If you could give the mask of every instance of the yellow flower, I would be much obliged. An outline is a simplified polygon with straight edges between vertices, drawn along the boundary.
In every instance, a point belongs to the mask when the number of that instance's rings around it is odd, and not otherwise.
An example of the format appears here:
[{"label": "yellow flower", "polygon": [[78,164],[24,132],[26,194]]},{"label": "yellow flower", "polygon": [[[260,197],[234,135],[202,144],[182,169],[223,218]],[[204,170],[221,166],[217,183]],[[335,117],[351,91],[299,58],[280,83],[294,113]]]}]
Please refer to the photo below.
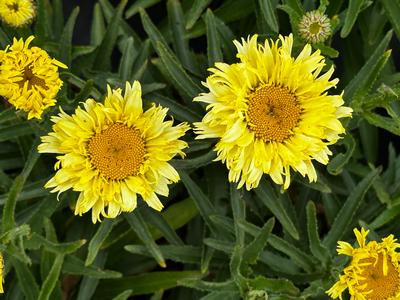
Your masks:
[{"label": "yellow flower", "polygon": [[0,293],[4,293],[3,287],[3,283],[4,277],[3,279],[4,266],[4,262],[2,254],[0,252]]},{"label": "yellow flower", "polygon": [[5,23],[13,27],[18,27],[23,26],[28,24],[32,21],[35,16],[35,7],[32,0],[0,0],[0,19]]},{"label": "yellow flower", "polygon": [[42,143],[37,149],[42,153],[57,153],[62,155],[57,156],[58,161],[54,167],[58,170],[55,175],[44,187],[53,188],[52,192],[62,192],[69,189],[80,192],[75,209],[75,213],[80,215],[92,209],[92,219],[93,223],[100,219],[100,214],[109,218],[114,218],[121,212],[129,212],[135,210],[137,203],[137,195],[141,196],[148,205],[156,210],[160,211],[163,207],[157,195],[168,196],[168,184],[176,182],[180,179],[178,173],[168,162],[177,154],[184,156],[182,149],[188,146],[186,142],[179,140],[190,127],[184,123],[174,126],[172,120],[164,121],[168,109],[154,105],[146,111],[142,109],[141,86],[136,80],[132,86],[127,82],[124,97],[121,93],[121,89],[112,90],[108,86],[108,93],[104,104],[89,99],[71,116],[62,111],[58,116],[51,117],[54,123],[52,132],[42,138]]},{"label": "yellow flower", "polygon": [[343,275],[339,279],[326,293],[334,299],[338,298],[342,299],[342,294],[347,288],[351,296],[350,300],[391,300],[400,299],[400,268],[399,263],[400,255],[396,250],[400,245],[392,235],[382,239],[379,243],[375,241],[365,242],[369,231],[361,227],[361,232],[354,228],[354,231],[359,247],[354,249],[348,242],[339,241],[337,252],[351,257],[351,262],[343,271]]},{"label": "yellow flower", "polygon": [[312,161],[314,159],[323,164],[328,164],[328,157],[331,153],[327,146],[335,143],[345,131],[338,118],[351,116],[351,109],[343,106],[342,95],[327,95],[327,90],[337,84],[338,80],[329,80],[333,72],[333,67],[324,74],[320,74],[324,65],[324,57],[317,51],[313,53],[310,45],[306,45],[296,59],[291,56],[293,36],[280,37],[278,41],[269,43],[267,39],[263,45],[257,43],[257,34],[246,40],[234,42],[238,50],[239,63],[232,64],[216,63],[215,68],[209,69],[212,73],[204,84],[211,92],[199,95],[195,100],[208,103],[208,112],[200,123],[195,123],[198,138],[219,138],[215,148],[218,160],[225,162],[229,171],[229,181],[238,183],[239,188],[245,184],[248,190],[257,187],[263,174],[268,174],[276,184],[284,184],[285,190],[290,185],[290,168],[308,177],[310,181],[316,181],[317,177]]},{"label": "yellow flower", "polygon": [[50,58],[46,51],[38,47],[34,47],[28,48],[34,37],[30,36],[24,43],[23,39],[18,40],[14,38],[13,44],[4,51],[0,51],[0,95],[6,98],[8,102],[18,109],[28,112],[28,119],[35,118],[40,119],[43,111],[50,106],[54,106],[56,102],[55,98],[62,85],[58,72],[58,67],[67,68],[64,64],[54,59]]},{"label": "yellow flower", "polygon": [[318,11],[311,11],[304,14],[299,24],[299,33],[302,38],[307,42],[312,43],[316,43],[325,41],[332,33],[331,26],[329,18],[325,15]]}]

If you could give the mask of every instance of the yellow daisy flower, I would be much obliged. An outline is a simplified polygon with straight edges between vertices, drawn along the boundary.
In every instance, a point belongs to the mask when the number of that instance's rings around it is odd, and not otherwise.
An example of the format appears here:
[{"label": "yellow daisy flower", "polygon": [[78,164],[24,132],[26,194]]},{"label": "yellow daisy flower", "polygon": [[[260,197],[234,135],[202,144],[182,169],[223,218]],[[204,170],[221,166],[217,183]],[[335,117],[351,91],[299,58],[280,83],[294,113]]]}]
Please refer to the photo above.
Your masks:
[{"label": "yellow daisy flower", "polygon": [[40,119],[43,111],[50,106],[54,106],[56,102],[55,98],[63,83],[59,78],[58,67],[65,68],[68,67],[55,59],[50,58],[47,52],[38,47],[34,47],[28,48],[34,37],[30,36],[24,43],[23,39],[17,40],[15,37],[12,45],[8,47],[4,51],[0,51],[0,95],[6,98],[8,102],[18,109],[28,112],[28,119],[35,118]]},{"label": "yellow daisy flower", "polygon": [[354,233],[357,239],[359,247],[354,249],[348,242],[339,241],[337,252],[351,257],[351,262],[343,271],[343,275],[339,279],[326,293],[334,299],[338,298],[342,299],[342,294],[347,288],[352,300],[391,300],[400,299],[400,268],[399,263],[400,255],[396,250],[400,245],[393,235],[383,238],[381,242],[371,241],[367,243],[366,240],[369,231],[361,227],[361,231],[354,229]]},{"label": "yellow daisy flower", "polygon": [[34,18],[36,13],[34,4],[32,0],[0,0],[0,19],[5,23],[13,27],[18,27],[26,25],[30,23]]},{"label": "yellow daisy flower", "polygon": [[62,155],[57,156],[58,161],[54,167],[58,170],[53,178],[48,181],[45,188],[54,188],[52,192],[61,192],[70,189],[80,192],[75,209],[75,214],[81,215],[92,209],[92,219],[93,223],[100,219],[100,214],[108,218],[114,218],[121,212],[129,212],[135,210],[137,203],[137,195],[141,196],[148,205],[156,210],[160,211],[163,207],[157,195],[168,196],[168,184],[176,182],[180,179],[178,173],[168,162],[177,154],[184,156],[182,149],[188,146],[186,142],[179,140],[189,128],[185,122],[173,127],[173,120],[164,121],[168,109],[153,105],[147,112],[142,110],[141,85],[136,80],[132,86],[127,82],[124,97],[121,93],[121,89],[112,90],[108,86],[108,93],[104,104],[89,99],[71,116],[62,111],[58,116],[51,117],[54,123],[52,132],[42,138],[42,143],[38,148],[40,153],[57,153]]},{"label": "yellow daisy flower", "polygon": [[338,119],[351,116],[352,109],[343,106],[342,95],[327,95],[327,90],[337,84],[338,79],[329,80],[333,72],[333,66],[326,74],[321,74],[325,58],[317,51],[313,53],[310,45],[306,45],[296,59],[291,56],[293,36],[280,37],[278,41],[269,43],[267,39],[263,45],[257,43],[257,34],[246,41],[242,39],[242,43],[235,41],[240,62],[234,64],[216,63],[214,68],[209,69],[212,73],[203,84],[209,89],[210,93],[204,93],[193,100],[208,103],[208,112],[201,122],[195,123],[197,138],[219,138],[215,148],[218,160],[225,162],[229,171],[229,182],[239,182],[238,189],[245,184],[248,190],[257,187],[263,174],[268,174],[276,184],[284,184],[285,190],[289,185],[291,168],[303,175],[308,176],[310,181],[316,181],[317,177],[312,161],[314,159],[323,164],[328,164],[328,155],[332,155],[327,145],[334,144],[345,130]]},{"label": "yellow daisy flower", "polygon": [[4,262],[2,254],[0,252],[0,293],[4,293],[3,285],[4,277],[3,279],[4,266]]}]

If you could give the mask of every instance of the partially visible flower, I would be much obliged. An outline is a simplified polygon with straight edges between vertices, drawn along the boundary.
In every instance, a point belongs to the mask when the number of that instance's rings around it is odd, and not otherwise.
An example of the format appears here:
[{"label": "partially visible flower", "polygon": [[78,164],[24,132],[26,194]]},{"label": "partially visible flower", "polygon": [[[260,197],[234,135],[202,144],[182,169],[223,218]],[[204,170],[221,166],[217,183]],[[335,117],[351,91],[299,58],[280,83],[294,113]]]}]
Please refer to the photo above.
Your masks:
[{"label": "partially visible flower", "polygon": [[0,0],[0,18],[3,22],[12,27],[20,27],[29,24],[34,18],[36,13],[34,4],[32,0]]},{"label": "partially visible flower", "polygon": [[67,68],[64,64],[50,57],[47,52],[38,47],[28,47],[34,37],[30,36],[24,43],[23,39],[17,40],[15,37],[12,45],[8,47],[4,51],[0,51],[0,95],[6,98],[8,102],[18,109],[28,112],[28,119],[35,118],[40,119],[43,111],[47,108],[56,104],[55,98],[63,83],[59,78],[58,67]]},{"label": "partially visible flower", "polygon": [[400,299],[400,267],[399,265],[400,255],[396,250],[400,247],[393,235],[383,238],[381,242],[371,241],[367,243],[366,240],[369,231],[361,227],[361,231],[354,229],[354,233],[357,239],[359,247],[353,248],[349,243],[339,240],[337,252],[352,258],[349,264],[343,271],[343,276],[342,274],[339,279],[326,293],[334,299],[338,298],[342,299],[342,294],[347,288],[352,300],[395,300]]},{"label": "partially visible flower", "polygon": [[201,122],[195,123],[197,138],[217,138],[216,151],[218,160],[224,161],[229,170],[229,182],[239,182],[238,189],[245,184],[247,189],[257,188],[263,174],[268,174],[275,183],[284,185],[285,190],[290,185],[291,168],[304,176],[308,176],[310,181],[316,181],[317,177],[312,160],[327,164],[331,153],[327,146],[334,144],[345,131],[339,119],[351,116],[352,109],[342,106],[344,102],[341,95],[328,95],[327,90],[336,86],[338,79],[329,80],[333,72],[333,67],[325,73],[320,74],[324,66],[324,57],[320,55],[320,51],[313,52],[308,43],[296,58],[292,56],[293,35],[286,37],[280,36],[279,40],[258,44],[256,34],[246,41],[234,42],[238,50],[239,62],[234,64],[216,63],[214,68],[209,69],[212,73],[203,84],[209,89],[209,93],[204,93],[193,100],[208,103],[207,113]]},{"label": "partially visible flower", "polygon": [[169,192],[168,185],[179,181],[179,174],[168,162],[177,154],[184,156],[183,149],[189,145],[180,139],[190,127],[185,122],[173,127],[173,120],[165,121],[168,109],[154,105],[144,112],[142,107],[141,88],[139,81],[135,81],[132,87],[127,81],[124,95],[121,94],[121,89],[112,90],[108,86],[108,93],[104,104],[89,99],[71,116],[62,111],[58,116],[52,117],[54,131],[43,137],[38,149],[40,153],[58,153],[58,161],[55,166],[58,170],[53,178],[46,183],[45,188],[53,188],[52,192],[60,193],[70,189],[80,192],[75,209],[75,215],[81,215],[92,209],[92,220],[95,224],[100,218],[100,214],[108,218],[114,218],[121,212],[130,212],[136,208],[138,194],[153,209],[160,211],[163,207],[157,195],[168,196]]},{"label": "partially visible flower", "polygon": [[312,11],[306,13],[302,18],[298,26],[300,35],[306,42],[311,43],[316,43],[325,41],[331,34],[331,26],[329,18],[324,14],[316,10]]},{"label": "partially visible flower", "polygon": [[4,293],[3,286],[4,276],[3,278],[4,270],[4,262],[2,254],[0,252],[0,293]]}]

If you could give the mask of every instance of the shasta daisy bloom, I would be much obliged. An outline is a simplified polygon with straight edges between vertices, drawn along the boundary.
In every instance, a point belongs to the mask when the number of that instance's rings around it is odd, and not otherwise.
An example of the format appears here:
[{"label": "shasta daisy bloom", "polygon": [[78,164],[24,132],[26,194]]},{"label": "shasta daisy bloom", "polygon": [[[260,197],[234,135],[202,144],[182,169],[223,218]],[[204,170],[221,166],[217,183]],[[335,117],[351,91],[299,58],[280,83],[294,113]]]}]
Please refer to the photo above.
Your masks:
[{"label": "shasta daisy bloom", "polygon": [[399,264],[400,254],[396,251],[400,246],[391,234],[380,242],[373,241],[365,242],[369,231],[361,227],[361,231],[354,229],[354,231],[359,247],[353,248],[349,243],[339,240],[337,253],[351,257],[349,265],[343,270],[343,274],[339,279],[326,293],[334,299],[338,298],[342,299],[342,293],[347,289],[350,295],[350,300],[393,300],[400,299],[400,268]]},{"label": "shasta daisy bloom", "polygon": [[216,151],[218,160],[225,162],[229,171],[229,182],[239,182],[238,189],[245,184],[248,190],[257,187],[263,174],[268,174],[276,184],[284,184],[285,189],[290,185],[290,170],[292,169],[309,178],[310,182],[318,178],[312,162],[314,159],[323,164],[328,164],[328,157],[331,153],[327,146],[335,143],[345,131],[338,118],[351,116],[351,109],[343,106],[342,95],[328,95],[327,90],[336,85],[339,79],[329,80],[333,72],[333,66],[328,72],[321,74],[325,58],[317,51],[313,53],[310,45],[306,45],[296,59],[291,56],[293,40],[292,35],[285,37],[280,36],[279,40],[274,42],[266,40],[264,44],[257,44],[257,34],[246,40],[234,42],[238,51],[239,62],[234,64],[216,63],[214,68],[209,69],[212,73],[204,84],[210,92],[201,94],[193,100],[208,103],[207,113],[201,122],[195,123],[197,138],[217,138]]},{"label": "shasta daisy bloom", "polygon": [[307,42],[312,43],[316,43],[325,41],[332,33],[330,20],[326,15],[316,10],[317,11],[311,11],[306,13],[302,18],[298,26],[299,28],[299,33],[302,38]]},{"label": "shasta daisy bloom", "polygon": [[180,139],[190,127],[185,122],[173,127],[173,120],[165,121],[168,109],[154,105],[145,112],[142,108],[141,87],[139,82],[135,81],[133,85],[126,83],[125,95],[121,95],[121,89],[112,90],[108,86],[108,92],[104,104],[89,99],[71,116],[62,111],[58,116],[52,117],[53,131],[46,136],[42,137],[42,143],[37,149],[42,153],[58,153],[58,161],[55,166],[58,170],[53,178],[46,183],[45,188],[53,188],[52,192],[60,193],[69,189],[80,192],[75,208],[75,215],[81,215],[92,209],[92,218],[93,224],[100,219],[100,214],[108,218],[114,218],[121,212],[130,212],[136,208],[138,194],[153,209],[160,211],[163,207],[157,195],[168,196],[169,191],[168,184],[177,182],[180,178],[177,172],[168,162],[176,155],[184,156],[183,150],[188,144]]},{"label": "shasta daisy bloom", "polygon": [[8,47],[4,51],[0,51],[0,95],[6,98],[8,102],[16,108],[24,111],[28,113],[28,119],[35,118],[40,119],[44,110],[50,106],[54,106],[56,102],[55,98],[63,83],[59,78],[58,67],[67,68],[64,64],[50,57],[47,52],[38,47],[28,48],[34,37],[30,36],[24,43],[23,39],[17,40],[15,37],[12,45]]},{"label": "shasta daisy bloom", "polygon": [[34,4],[32,0],[0,0],[0,18],[3,22],[12,27],[20,27],[29,24],[34,18],[36,13]]}]

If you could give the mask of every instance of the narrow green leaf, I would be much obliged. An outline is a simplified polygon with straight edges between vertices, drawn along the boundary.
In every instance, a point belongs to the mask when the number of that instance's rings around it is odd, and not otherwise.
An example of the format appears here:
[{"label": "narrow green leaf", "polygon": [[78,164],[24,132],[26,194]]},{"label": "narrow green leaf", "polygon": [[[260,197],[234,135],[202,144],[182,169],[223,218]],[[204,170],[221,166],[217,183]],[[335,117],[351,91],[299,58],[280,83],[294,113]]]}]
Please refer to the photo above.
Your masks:
[{"label": "narrow green leaf", "polygon": [[206,223],[213,232],[217,232],[217,229],[214,224],[210,219],[210,215],[214,214],[216,210],[208,198],[196,183],[192,180],[188,174],[181,170],[179,172],[181,179],[187,190],[190,196],[194,201],[201,215]]},{"label": "narrow green leaf", "polygon": [[333,175],[337,175],[341,173],[342,172],[344,167],[349,161],[352,156],[355,149],[356,145],[355,141],[351,134],[346,134],[343,139],[338,142],[344,145],[346,149],[345,153],[339,153],[331,159],[327,167],[328,172]]},{"label": "narrow green leaf", "polygon": [[309,201],[306,206],[307,222],[307,228],[309,243],[310,250],[313,255],[317,258],[326,266],[328,262],[329,258],[329,252],[321,243],[318,232],[318,227],[316,215],[316,209],[313,201]]},{"label": "narrow green leaf", "polygon": [[155,48],[157,42],[161,43],[167,48],[169,52],[172,52],[169,48],[168,44],[163,35],[154,24],[144,9],[140,8],[139,10],[143,27],[150,39],[154,48]]},{"label": "narrow green leaf", "polygon": [[127,290],[119,294],[112,299],[113,300],[127,300],[130,296],[132,294],[132,290],[130,289],[128,290]]},{"label": "narrow green leaf", "polygon": [[262,15],[265,20],[270,27],[274,32],[279,32],[279,26],[277,18],[275,9],[272,5],[273,1],[258,0],[259,6],[260,6]]},{"label": "narrow green leaf", "polygon": [[340,36],[343,38],[347,37],[351,31],[355,23],[363,5],[365,1],[366,0],[349,0],[349,4],[344,21],[344,24],[341,31]]},{"label": "narrow green leaf", "polygon": [[398,0],[382,0],[381,3],[382,3],[385,10],[386,14],[392,25],[398,38],[400,38],[400,1]]},{"label": "narrow green leaf", "polygon": [[38,159],[40,155],[37,151],[38,140],[37,139],[34,143],[32,148],[29,154],[23,170],[16,178],[13,183],[8,194],[8,197],[3,209],[2,228],[2,232],[6,232],[15,226],[15,210],[17,198],[23,187],[27,178],[32,170]]},{"label": "narrow green leaf", "polygon": [[242,192],[237,190],[237,185],[235,184],[230,184],[230,196],[234,225],[236,240],[236,244],[242,246],[243,248],[245,239],[245,234],[242,228],[238,226],[238,224],[241,220],[245,220],[246,218],[246,208]]},{"label": "narrow green leaf", "polygon": [[[178,246],[172,245],[163,245],[159,246],[164,258],[178,262],[190,264],[200,264],[201,254],[201,248],[197,247],[185,245]],[[127,245],[123,247],[127,251],[134,254],[138,254],[148,256],[152,256],[144,246],[140,245]]]},{"label": "narrow green leaf", "polygon": [[234,234],[235,234],[236,228],[235,229],[234,225],[236,226],[231,218],[220,215],[211,215],[210,217],[211,221],[215,223],[215,225],[229,233]]},{"label": "narrow green leaf", "polygon": [[94,235],[91,239],[88,246],[88,252],[85,264],[87,266],[91,265],[95,259],[103,243],[107,237],[110,233],[113,227],[114,226],[119,222],[115,220],[111,220],[105,219],[100,225],[98,229]]},{"label": "narrow green leaf", "polygon": [[185,159],[173,159],[171,163],[177,170],[186,170],[197,169],[201,167],[205,166],[213,162],[216,157],[216,153],[213,149],[208,152],[202,155],[195,158]]},{"label": "narrow green leaf", "polygon": [[125,214],[125,218],[128,222],[132,229],[138,236],[150,252],[159,265],[164,268],[166,267],[165,261],[160,249],[153,239],[148,227],[138,210],[135,210],[133,213]]},{"label": "narrow green leaf", "polygon": [[16,119],[16,113],[14,108],[10,107],[0,112],[0,124]]},{"label": "narrow green leaf", "polygon": [[45,0],[37,0],[36,3],[36,12],[35,31],[35,35],[39,38],[44,40],[50,36],[51,28],[50,19],[48,11],[49,2]]},{"label": "narrow green leaf", "polygon": [[71,66],[72,58],[72,38],[76,20],[79,13],[79,7],[76,7],[71,13],[61,35],[59,43],[60,48],[59,49],[59,55],[60,61],[67,65],[69,67]]},{"label": "narrow green leaf", "polygon": [[60,254],[58,255],[57,255],[52,267],[45,281],[44,281],[38,297],[38,300],[45,300],[50,299],[50,297],[55,287],[59,277],[64,259],[64,255]]},{"label": "narrow green leaf", "polygon": [[291,258],[295,264],[302,268],[309,273],[313,270],[316,263],[312,256],[305,253],[290,243],[279,237],[273,234],[269,234],[268,243],[274,248],[279,251],[285,254]]},{"label": "narrow green leaf", "polygon": [[49,240],[38,234],[34,232],[32,235],[31,239],[27,242],[26,243],[28,249],[37,249],[41,246],[43,246],[47,251],[60,255],[68,254],[72,253],[76,251],[86,243],[86,240],[78,240],[73,242],[59,243]]},{"label": "narrow green leaf", "polygon": [[188,107],[181,104],[175,100],[169,98],[164,95],[156,93],[149,95],[149,97],[151,100],[156,102],[165,107],[169,107],[169,113],[174,116],[177,120],[182,121],[186,121],[192,123],[196,122],[200,120],[203,117],[192,110]]},{"label": "narrow green leaf", "polygon": [[224,252],[228,254],[231,254],[233,250],[234,246],[235,245],[231,242],[211,238],[207,238],[203,240],[204,244],[205,244],[214,249]]},{"label": "narrow green leaf", "polygon": [[394,219],[398,219],[398,217],[400,214],[400,205],[399,205],[394,206],[394,207],[386,209],[375,218],[369,225],[372,229],[377,229],[394,220]]},{"label": "narrow green leaf", "polygon": [[355,214],[360,205],[363,200],[365,195],[368,190],[372,185],[374,181],[377,177],[380,171],[379,168],[371,171],[356,187],[350,194],[341,209],[338,213],[328,233],[323,241],[324,246],[328,249],[334,249],[337,242],[343,235],[345,233],[349,230],[349,226],[352,222]]},{"label": "narrow green leaf", "polygon": [[214,291],[216,292],[212,292],[200,298],[199,300],[218,300],[222,299],[227,300],[239,300],[241,299],[239,293],[237,292],[224,292]]},{"label": "narrow green leaf", "polygon": [[368,60],[365,64],[357,74],[350,82],[345,88],[344,98],[347,103],[350,103],[357,92],[371,88],[365,85],[371,76],[372,72],[381,59],[391,39],[392,35],[392,31],[389,31],[382,40]]},{"label": "narrow green leaf", "polygon": [[19,124],[11,125],[4,127],[0,128],[0,142],[1,142],[17,138],[18,137],[29,135],[33,133],[34,132],[31,126],[27,123],[21,123]]},{"label": "narrow green leaf", "polygon": [[132,75],[132,69],[135,57],[133,54],[134,50],[134,40],[131,36],[125,41],[125,46],[122,52],[122,56],[120,61],[119,72],[120,77],[122,82],[124,82],[130,79]]},{"label": "narrow green leaf", "polygon": [[388,131],[396,135],[400,135],[400,119],[396,119],[382,116],[382,115],[370,112],[363,112],[362,114],[363,116],[370,124]]},{"label": "narrow green leaf", "polygon": [[31,231],[29,225],[23,224],[25,225],[23,225],[16,227],[13,228],[5,232],[0,235],[0,243],[4,245],[9,243],[14,240],[15,240],[20,237],[29,235]]},{"label": "narrow green leaf", "polygon": [[162,0],[137,0],[126,10],[125,17],[127,19],[128,19],[133,16],[141,10],[139,9],[145,9],[161,1]]},{"label": "narrow green leaf", "polygon": [[79,103],[85,101],[89,96],[92,92],[94,83],[94,81],[90,79],[88,80],[87,80],[84,86],[80,92],[75,96],[74,101],[75,103]]},{"label": "narrow green leaf", "polygon": [[257,261],[266,244],[270,234],[274,226],[275,220],[273,217],[266,222],[252,242],[245,247],[243,252],[242,263],[245,267],[249,264],[255,264]]},{"label": "narrow green leaf", "polygon": [[189,278],[198,278],[201,276],[200,272],[194,271],[171,271],[169,272],[155,272],[145,273],[134,276],[127,276],[121,279],[105,280],[101,284],[96,291],[95,298],[98,299],[110,299],[116,295],[128,289],[132,290],[131,296],[154,293],[160,290],[164,290],[176,287],[178,285],[178,281]]},{"label": "narrow green leaf", "polygon": [[217,30],[217,27],[214,15],[210,9],[207,9],[204,20],[205,20],[207,32],[207,48],[208,64],[209,66],[213,66],[215,62],[219,62],[223,61],[222,51],[221,48],[221,43],[219,34]]},{"label": "narrow green leaf", "polygon": [[37,300],[38,298],[39,292],[39,288],[37,283],[30,269],[27,265],[18,260],[13,258],[14,257],[10,257],[9,259],[15,270],[17,276],[18,282],[23,283],[20,287],[27,300]]},{"label": "narrow green leaf", "polygon": [[299,295],[300,291],[292,282],[286,279],[267,278],[263,276],[257,276],[256,278],[247,280],[249,286],[251,290],[260,290],[264,291],[265,290],[269,292],[275,293],[279,293],[295,295]]},{"label": "narrow green leaf", "polygon": [[187,30],[191,29],[196,22],[198,20],[202,13],[208,6],[211,2],[211,0],[194,0],[192,5],[190,9],[186,15],[186,28]]},{"label": "narrow green leaf", "polygon": [[119,278],[123,275],[121,273],[114,271],[106,270],[102,270],[99,268],[92,266],[85,266],[83,261],[75,256],[71,255],[66,255],[65,258],[63,268],[63,272],[68,273],[66,274],[81,275],[96,278]]},{"label": "narrow green leaf", "polygon": [[57,40],[61,35],[64,25],[63,3],[63,1],[61,0],[53,0],[52,4],[53,10],[53,28],[54,36],[55,36]]},{"label": "narrow green leaf", "polygon": [[169,27],[172,34],[172,41],[173,47],[177,56],[184,67],[190,70],[194,70],[193,61],[189,48],[188,41],[185,36],[186,31],[184,25],[184,17],[181,5],[178,0],[167,0],[167,8],[169,23]]},{"label": "narrow green leaf", "polygon": [[191,79],[177,59],[171,53],[161,42],[155,42],[155,48],[157,52],[167,71],[171,77],[173,83],[177,89],[186,95],[191,99],[197,96],[201,91],[200,87]]},{"label": "narrow green leaf", "polygon": [[99,46],[97,54],[95,60],[94,66],[96,70],[111,70],[111,58],[112,52],[118,37],[118,33],[121,17],[128,0],[122,0],[119,4],[108,26],[104,36],[100,45]]},{"label": "narrow green leaf", "polygon": [[290,217],[288,213],[283,205],[282,200],[275,193],[269,184],[265,180],[261,180],[259,187],[255,190],[256,194],[261,201],[276,217],[282,225],[294,239],[299,240],[299,234],[296,227]]},{"label": "narrow green leaf", "polygon": [[236,285],[234,281],[230,280],[223,282],[215,282],[205,281],[198,279],[184,279],[186,280],[181,280],[177,283],[182,286],[204,291],[233,292],[238,292],[237,286]]},{"label": "narrow green leaf", "polygon": [[103,15],[101,11],[101,8],[99,3],[95,3],[93,10],[93,15],[92,19],[91,32],[90,41],[91,45],[97,46],[100,45],[105,35],[106,31]]}]

